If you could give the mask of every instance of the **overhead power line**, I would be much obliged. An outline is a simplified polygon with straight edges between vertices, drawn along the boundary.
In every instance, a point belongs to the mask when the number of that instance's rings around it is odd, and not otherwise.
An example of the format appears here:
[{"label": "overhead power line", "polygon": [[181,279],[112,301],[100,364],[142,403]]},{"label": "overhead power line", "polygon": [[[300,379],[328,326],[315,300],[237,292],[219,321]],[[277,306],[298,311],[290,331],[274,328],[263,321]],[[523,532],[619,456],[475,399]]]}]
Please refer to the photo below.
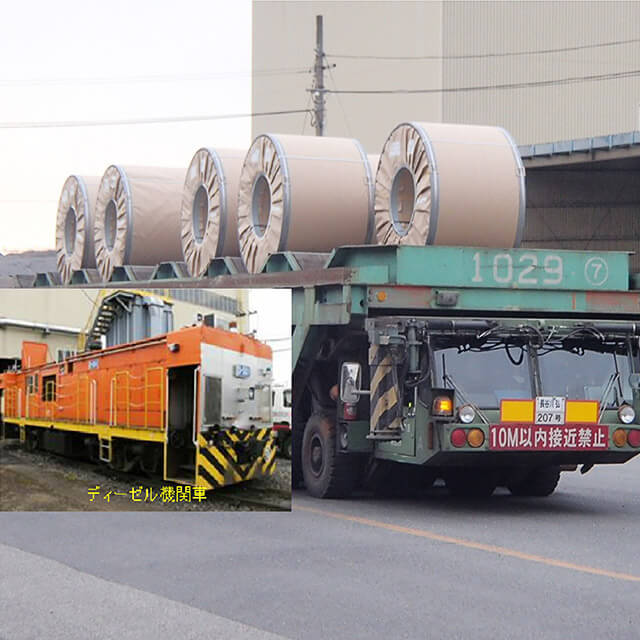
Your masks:
[{"label": "overhead power line", "polygon": [[79,127],[110,126],[174,123],[221,120],[295,114],[308,113],[310,109],[294,109],[287,110],[247,113],[212,115],[206,115],[145,118],[137,118],[118,120],[72,121],[45,121],[37,122],[33,121],[17,122],[0,122],[0,129],[56,128]]},{"label": "overhead power line", "polygon": [[487,85],[475,85],[463,87],[437,88],[393,89],[342,89],[338,90],[324,89],[325,93],[357,95],[356,94],[370,95],[375,94],[430,94],[449,93],[472,92],[490,90],[501,90],[562,85],[583,82],[611,80],[640,76],[640,70],[632,70],[632,71],[571,77],[549,80]]},{"label": "overhead power line", "polygon": [[294,75],[311,73],[309,68],[299,67],[297,68],[280,68],[220,73],[184,74],[170,74],[127,76],[95,77],[82,77],[34,78],[18,79],[0,78],[0,86],[45,85],[95,85],[112,84],[117,85],[130,84],[178,82],[197,82],[214,79],[231,79],[239,77],[255,77],[281,75]]},{"label": "overhead power line", "polygon": [[428,55],[414,56],[404,55],[400,56],[394,55],[371,55],[331,53],[326,53],[327,57],[345,59],[372,60],[444,60],[492,58],[526,56],[531,55],[542,55],[592,49],[611,47],[640,42],[640,38],[631,39],[580,45],[565,47],[533,50],[529,50],[506,52],[498,52],[471,54],[437,55]]}]

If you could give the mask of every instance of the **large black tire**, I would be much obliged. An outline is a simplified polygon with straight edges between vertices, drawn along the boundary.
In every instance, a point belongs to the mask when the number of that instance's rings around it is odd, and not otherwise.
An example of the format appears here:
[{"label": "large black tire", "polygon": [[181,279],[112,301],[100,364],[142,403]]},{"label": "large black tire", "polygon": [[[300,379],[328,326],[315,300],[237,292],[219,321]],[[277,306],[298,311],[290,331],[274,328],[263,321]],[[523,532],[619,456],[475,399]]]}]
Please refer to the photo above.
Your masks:
[{"label": "large black tire", "polygon": [[319,498],[345,498],[351,494],[357,483],[360,465],[358,460],[351,455],[339,454],[336,447],[336,426],[334,418],[327,415],[315,413],[309,419],[306,425],[302,442],[302,469],[304,481],[307,491],[313,496]]},{"label": "large black tire", "polygon": [[497,485],[497,478],[495,473],[490,470],[476,469],[452,469],[444,474],[445,483],[450,494],[456,497],[467,498],[486,498],[492,495]]},{"label": "large black tire", "polygon": [[560,470],[556,467],[546,467],[533,470],[522,479],[516,482],[507,484],[509,490],[514,496],[529,497],[546,497],[552,494],[555,490],[559,481],[560,475]]}]

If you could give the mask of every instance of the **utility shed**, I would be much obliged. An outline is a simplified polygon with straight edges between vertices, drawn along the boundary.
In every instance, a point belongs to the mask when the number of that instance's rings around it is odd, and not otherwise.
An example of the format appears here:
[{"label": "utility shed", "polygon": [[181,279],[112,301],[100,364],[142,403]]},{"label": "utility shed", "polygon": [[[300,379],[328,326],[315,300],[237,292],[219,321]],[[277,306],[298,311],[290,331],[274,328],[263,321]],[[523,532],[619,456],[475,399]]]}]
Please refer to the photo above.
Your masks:
[{"label": "utility shed", "polygon": [[587,250],[620,250],[633,252],[630,271],[640,273],[640,131],[550,143],[519,146],[526,172],[527,207],[523,246]]}]

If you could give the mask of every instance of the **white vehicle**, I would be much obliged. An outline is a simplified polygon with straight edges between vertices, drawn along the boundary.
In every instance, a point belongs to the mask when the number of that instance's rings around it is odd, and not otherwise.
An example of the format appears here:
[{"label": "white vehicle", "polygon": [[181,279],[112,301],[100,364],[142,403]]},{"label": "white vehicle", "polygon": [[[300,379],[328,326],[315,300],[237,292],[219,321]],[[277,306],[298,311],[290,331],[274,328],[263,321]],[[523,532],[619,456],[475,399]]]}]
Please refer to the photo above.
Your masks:
[{"label": "white vehicle", "polygon": [[289,384],[277,383],[272,384],[272,412],[273,430],[276,436],[279,449],[282,455],[286,458],[291,459],[291,420],[292,392]]}]

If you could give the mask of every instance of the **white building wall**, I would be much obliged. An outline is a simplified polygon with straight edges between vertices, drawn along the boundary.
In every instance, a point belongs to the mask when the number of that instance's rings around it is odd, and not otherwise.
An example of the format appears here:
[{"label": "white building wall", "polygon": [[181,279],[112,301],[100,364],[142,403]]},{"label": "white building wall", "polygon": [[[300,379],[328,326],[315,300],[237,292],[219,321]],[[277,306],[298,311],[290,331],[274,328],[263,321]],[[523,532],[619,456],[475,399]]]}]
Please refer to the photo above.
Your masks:
[{"label": "white building wall", "polygon": [[[586,1],[564,2],[465,2],[444,2],[444,55],[443,70],[444,88],[448,90],[464,87],[513,84],[640,71],[640,2],[594,2]],[[639,128],[640,73],[631,78],[575,82],[548,86],[443,93],[443,117],[445,121],[500,125],[510,131],[519,144],[536,143],[630,131]],[[450,56],[549,50],[623,41],[634,39],[633,43],[544,54],[455,59]]]},{"label": "white building wall", "polygon": [[[308,88],[312,87],[312,74],[308,72],[296,73],[263,74],[264,70],[311,69],[314,61],[315,35],[315,15],[324,15],[324,44],[328,63],[337,65],[326,76],[326,87],[332,89],[367,89],[385,87],[428,86],[436,88],[441,87],[442,21],[442,2],[332,2],[311,0],[286,2],[253,2],[253,68],[252,111],[259,112],[288,109],[303,109],[310,106]],[[429,95],[398,95],[384,96],[352,95],[328,95],[325,135],[354,137],[360,140],[368,153],[377,153],[392,128],[402,120],[442,120],[442,103],[440,93]],[[314,134],[309,116],[297,115],[254,118],[252,128],[253,136],[263,132],[302,134]],[[399,53],[415,56],[436,56],[435,60],[426,62],[362,60],[337,58],[334,54],[361,55],[395,55]]]},{"label": "white building wall", "polygon": [[[430,2],[325,2],[313,0],[285,2],[253,2],[253,79],[252,104],[253,112],[307,108],[311,73],[277,73],[272,70],[311,69],[313,64],[316,14],[324,14],[325,46],[329,62],[337,65],[327,77],[327,87],[343,89],[448,89],[434,94],[350,95],[328,95],[326,135],[352,136],[361,140],[369,153],[377,153],[392,126],[404,120],[424,120],[503,125],[520,145],[627,131],[639,128],[640,74],[620,79],[575,82],[556,86],[472,91],[456,91],[464,87],[535,82],[640,70],[640,42],[549,54],[453,59],[449,57],[565,48],[640,38],[640,2],[533,2],[434,1]],[[298,115],[253,118],[253,132],[314,133],[308,118]],[[435,59],[401,60],[342,59],[334,54],[393,56],[435,56]]]}]

